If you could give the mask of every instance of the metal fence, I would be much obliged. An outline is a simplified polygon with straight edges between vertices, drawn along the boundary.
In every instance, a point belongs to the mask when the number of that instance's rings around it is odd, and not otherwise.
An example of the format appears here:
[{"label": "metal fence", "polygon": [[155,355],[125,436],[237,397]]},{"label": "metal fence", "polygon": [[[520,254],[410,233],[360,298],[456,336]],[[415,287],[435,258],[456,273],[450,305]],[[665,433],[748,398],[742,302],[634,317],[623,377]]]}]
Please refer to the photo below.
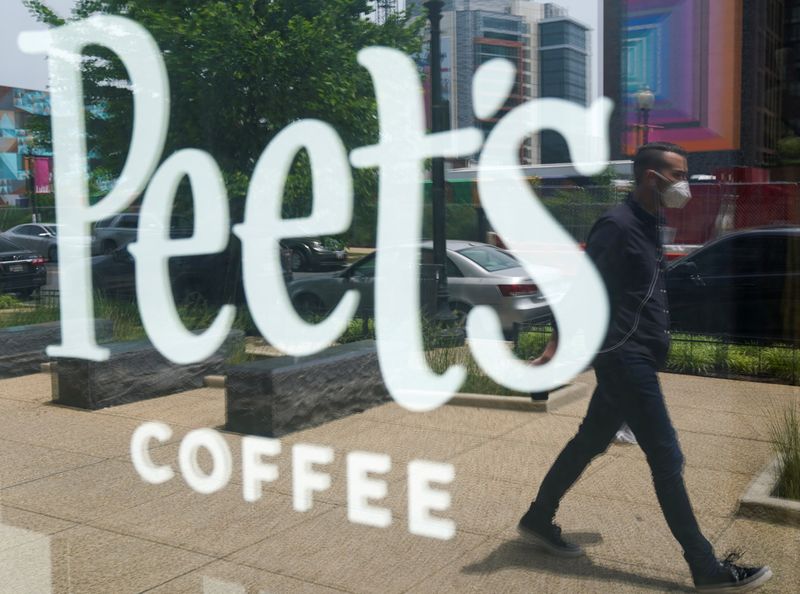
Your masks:
[{"label": "metal fence", "polygon": [[[794,385],[800,385],[800,338],[792,341],[769,341],[731,335],[702,335],[681,332],[673,334],[665,371],[702,376],[735,379],[750,379]],[[517,351],[524,345],[533,345],[534,349],[543,348],[553,329],[548,325],[530,325],[521,328],[517,340]],[[522,348],[524,356],[532,356],[538,353]]]},{"label": "metal fence", "polygon": [[35,293],[32,299],[33,304],[37,307],[48,308],[55,308],[59,307],[59,289],[46,289],[42,288],[36,293]]}]

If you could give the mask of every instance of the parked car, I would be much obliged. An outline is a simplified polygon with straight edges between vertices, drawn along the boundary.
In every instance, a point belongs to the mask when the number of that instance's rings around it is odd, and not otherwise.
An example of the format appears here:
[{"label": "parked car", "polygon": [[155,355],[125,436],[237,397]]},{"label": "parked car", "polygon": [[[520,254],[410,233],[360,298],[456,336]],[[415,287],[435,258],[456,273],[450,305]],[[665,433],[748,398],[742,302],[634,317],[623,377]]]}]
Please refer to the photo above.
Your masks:
[{"label": "parked car", "polygon": [[[217,303],[242,300],[241,275],[238,265],[240,260],[231,258],[228,250],[214,254],[171,258],[169,263],[170,277],[173,293],[177,303],[202,301],[208,303]],[[136,293],[134,260],[126,246],[115,250],[110,254],[99,255],[93,258],[91,266],[94,289],[105,296],[124,299],[133,299]]]},{"label": "parked car", "polygon": [[[52,262],[56,262],[58,255],[57,237],[61,228],[58,224],[50,223],[29,223],[16,226],[1,234],[14,243],[30,250]],[[97,254],[97,245],[94,238],[89,238],[91,254]]]},{"label": "parked car", "polygon": [[667,288],[673,329],[678,330],[711,334],[725,334],[735,337],[774,340],[800,340],[800,226],[750,229],[731,233],[709,243],[687,256],[671,264],[667,271]]},{"label": "parked car", "polygon": [[340,266],[346,264],[346,252],[341,243],[331,238],[294,238],[281,240],[281,247],[291,250],[291,271],[317,270],[325,267]]},{"label": "parked car", "polygon": [[45,261],[41,256],[14,243],[3,237],[0,237],[0,293],[16,293],[27,297],[47,283],[47,275]]},{"label": "parked car", "polygon": [[[173,294],[177,303],[195,302],[200,301],[210,304],[233,303],[244,303],[244,294],[241,270],[241,256],[237,243],[232,242],[224,251],[212,254],[176,257],[169,259],[169,271]],[[94,290],[110,297],[125,299],[133,299],[136,291],[135,278],[135,262],[127,247],[122,247],[112,252],[92,258],[91,266]],[[291,272],[284,268],[285,281],[291,280]],[[289,254],[287,250],[282,256],[285,264],[289,262]]]},{"label": "parked car", "polygon": [[[551,312],[547,302],[532,279],[511,254],[492,245],[469,241],[447,240],[447,271],[450,307],[462,321],[471,308],[477,305],[490,305],[497,310],[505,336],[509,338],[514,335],[518,324],[550,320]],[[290,297],[298,312],[305,315],[323,315],[333,309],[347,289],[358,289],[361,293],[360,312],[372,312],[374,299],[375,254],[370,254],[342,271],[320,274],[293,281],[289,286]],[[433,260],[431,242],[422,242],[421,264],[431,264]],[[560,275],[556,269],[538,266],[536,277]]]},{"label": "parked car", "polygon": [[[156,232],[162,230],[162,222],[155,219],[143,218],[139,213],[122,213],[97,222],[94,227],[94,236],[100,252],[104,254],[108,254],[135,241],[139,232]],[[170,223],[170,237],[189,237],[192,232],[192,226],[190,222],[180,216],[172,216]]]}]

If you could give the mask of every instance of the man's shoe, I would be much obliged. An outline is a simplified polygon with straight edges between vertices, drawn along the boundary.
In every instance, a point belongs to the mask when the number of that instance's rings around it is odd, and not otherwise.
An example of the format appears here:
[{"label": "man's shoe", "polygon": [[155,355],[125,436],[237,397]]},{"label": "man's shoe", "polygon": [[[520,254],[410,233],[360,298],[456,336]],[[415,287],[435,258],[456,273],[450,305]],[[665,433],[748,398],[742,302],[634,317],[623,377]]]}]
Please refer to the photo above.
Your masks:
[{"label": "man's shoe", "polygon": [[577,545],[564,541],[561,535],[561,528],[557,525],[551,522],[548,523],[531,521],[526,514],[519,522],[517,528],[518,532],[523,539],[538,546],[553,555],[564,557],[579,557],[585,554],[582,548]]},{"label": "man's shoe", "polygon": [[627,424],[623,424],[617,432],[615,436],[615,442],[620,444],[627,445],[637,445],[637,440],[634,434],[630,428]]},{"label": "man's shoe", "polygon": [[697,591],[712,593],[743,592],[758,588],[772,577],[772,571],[768,566],[758,567],[751,567],[736,565],[735,561],[739,559],[740,553],[731,553],[720,563],[719,572],[712,577],[695,577],[694,581]]}]

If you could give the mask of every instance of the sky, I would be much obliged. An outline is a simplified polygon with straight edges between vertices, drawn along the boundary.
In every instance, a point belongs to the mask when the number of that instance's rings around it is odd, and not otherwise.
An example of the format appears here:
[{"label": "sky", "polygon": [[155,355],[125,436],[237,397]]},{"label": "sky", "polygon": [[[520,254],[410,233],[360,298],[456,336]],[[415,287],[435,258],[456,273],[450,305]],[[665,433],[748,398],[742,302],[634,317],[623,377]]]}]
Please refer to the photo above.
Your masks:
[{"label": "sky", "polygon": [[[31,17],[23,4],[23,0],[2,0],[0,27],[0,85],[40,90],[45,90],[47,79],[46,61],[43,57],[24,54],[17,48],[16,39],[19,31],[45,28]],[[554,0],[554,3],[564,6],[572,17],[591,28],[592,62],[591,66],[592,78],[592,96],[597,96],[599,88],[599,66],[601,62],[599,43],[598,23],[600,19],[599,7],[603,0]],[[63,16],[67,16],[76,0],[46,0],[47,5]],[[404,0],[399,0],[399,5],[404,6]]]},{"label": "sky", "polygon": [[[17,36],[20,31],[42,29],[47,28],[33,19],[23,4],[22,0],[2,0],[0,27],[0,85],[40,90],[45,90],[47,78],[47,68],[44,56],[24,54],[17,47]],[[47,0],[47,4],[56,12],[67,17],[76,0]]]}]

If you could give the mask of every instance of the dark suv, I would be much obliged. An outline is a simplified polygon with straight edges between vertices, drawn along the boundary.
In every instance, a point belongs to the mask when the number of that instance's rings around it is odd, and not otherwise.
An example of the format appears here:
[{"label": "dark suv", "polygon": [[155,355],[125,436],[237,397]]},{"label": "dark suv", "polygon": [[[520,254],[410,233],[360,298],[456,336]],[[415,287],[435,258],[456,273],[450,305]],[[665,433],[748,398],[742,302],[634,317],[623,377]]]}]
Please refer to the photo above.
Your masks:
[{"label": "dark suv", "polygon": [[750,229],[732,233],[716,239],[689,255],[673,263],[667,271],[667,284],[672,324],[675,330],[714,334],[721,334],[748,339],[781,340],[800,340],[800,226]]},{"label": "dark suv", "polygon": [[[160,233],[163,223],[153,218],[147,218],[137,213],[121,213],[97,222],[94,227],[95,241],[101,253],[108,254],[121,247],[126,246],[137,239],[137,235],[143,233]],[[181,217],[172,215],[170,222],[170,237],[187,237],[191,235],[192,226],[191,222]]]},{"label": "dark suv", "polygon": [[31,251],[21,247],[4,238],[0,237],[0,293],[16,293],[24,296],[28,296],[47,283],[47,273],[44,259]]}]

